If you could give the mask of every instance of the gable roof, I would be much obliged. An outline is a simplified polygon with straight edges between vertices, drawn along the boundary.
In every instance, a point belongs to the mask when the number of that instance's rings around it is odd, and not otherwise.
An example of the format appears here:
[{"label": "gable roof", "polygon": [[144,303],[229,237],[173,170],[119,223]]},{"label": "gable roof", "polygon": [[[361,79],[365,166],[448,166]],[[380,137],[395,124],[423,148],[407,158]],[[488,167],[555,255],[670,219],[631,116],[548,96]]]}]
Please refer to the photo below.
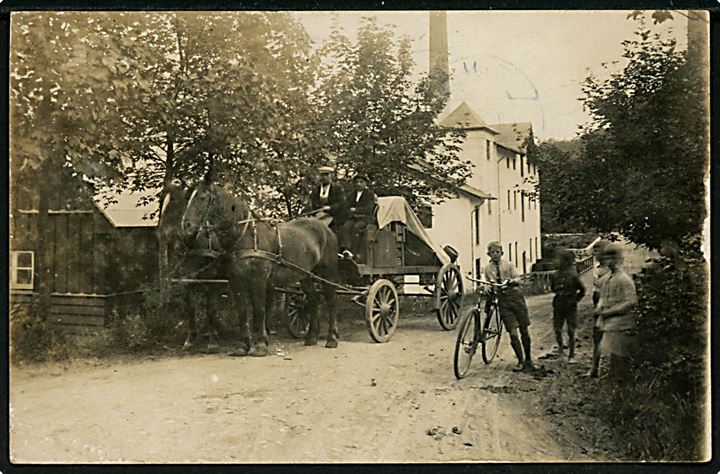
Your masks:
[{"label": "gable roof", "polygon": [[522,122],[520,123],[503,123],[490,125],[500,133],[495,138],[497,144],[512,151],[524,154],[527,152],[527,147],[526,140],[532,136],[532,122]]},{"label": "gable roof", "polygon": [[158,190],[152,189],[141,193],[124,193],[113,197],[118,201],[109,205],[105,208],[96,202],[97,207],[114,227],[126,228],[129,227],[155,227],[158,223],[158,219],[157,215],[151,219],[145,219],[146,216],[152,213],[155,209],[151,206],[140,206],[140,199],[155,195]]},{"label": "gable roof", "polygon": [[485,129],[493,133],[497,133],[497,131],[480,118],[478,114],[465,102],[463,101],[459,106],[440,122],[440,127],[453,128],[458,128],[466,130],[470,130]]}]

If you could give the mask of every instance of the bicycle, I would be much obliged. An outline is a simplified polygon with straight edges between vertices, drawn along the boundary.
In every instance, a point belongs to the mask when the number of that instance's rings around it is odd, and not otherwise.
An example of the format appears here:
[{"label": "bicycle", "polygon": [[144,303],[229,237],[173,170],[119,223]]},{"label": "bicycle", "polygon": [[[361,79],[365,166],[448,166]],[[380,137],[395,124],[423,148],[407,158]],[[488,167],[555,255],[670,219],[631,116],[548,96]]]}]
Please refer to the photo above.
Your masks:
[{"label": "bicycle", "polygon": [[489,286],[495,290],[489,292],[485,302],[485,308],[480,307],[482,299],[478,300],[477,304],[462,317],[458,325],[458,333],[455,346],[454,363],[454,372],[457,379],[462,379],[467,375],[472,359],[480,344],[483,362],[488,365],[495,357],[498,350],[503,328],[500,317],[497,299],[497,291],[501,291],[509,286],[505,283],[497,283],[473,278],[468,276],[469,280]]}]

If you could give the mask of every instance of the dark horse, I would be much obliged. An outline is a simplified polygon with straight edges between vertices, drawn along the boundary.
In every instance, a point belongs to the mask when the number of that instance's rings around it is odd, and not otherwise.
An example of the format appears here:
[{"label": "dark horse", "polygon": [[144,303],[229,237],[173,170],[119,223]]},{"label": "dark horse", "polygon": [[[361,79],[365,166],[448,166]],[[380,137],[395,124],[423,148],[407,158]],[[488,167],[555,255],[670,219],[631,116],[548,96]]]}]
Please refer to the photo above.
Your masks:
[{"label": "dark horse", "polygon": [[[326,303],[329,323],[326,347],[337,348],[338,338],[335,303],[336,289],[330,282],[337,281],[338,273],[338,244],[334,233],[324,224],[314,218],[301,218],[274,226],[254,215],[247,203],[224,188],[215,184],[202,182],[192,193],[182,219],[182,228],[190,237],[211,231],[216,235],[223,252],[222,258],[226,267],[233,307],[240,311],[242,344],[232,355],[249,355],[264,356],[268,354],[268,337],[265,324],[267,308],[273,307],[273,288],[287,286],[299,282],[308,299],[308,312],[310,316],[310,327],[305,340],[305,345],[315,345],[318,339],[319,329],[318,307],[321,296],[314,290],[315,282],[310,273],[325,280],[322,284]],[[244,302],[250,302],[252,309],[252,334],[242,306]]]},{"label": "dark horse", "polygon": [[[219,262],[215,261],[207,250],[212,248],[212,236],[202,235],[190,240],[182,231],[181,226],[182,215],[187,205],[189,194],[187,190],[177,185],[169,185],[165,189],[160,218],[157,230],[161,254],[161,265],[163,276],[174,279],[185,278],[189,279],[220,278],[223,272]],[[184,350],[190,348],[198,338],[197,319],[197,308],[204,308],[205,322],[201,330],[208,341],[208,350],[216,349],[218,332],[217,307],[222,292],[219,285],[211,283],[175,283],[168,288],[168,308],[186,316],[187,333],[183,348]]]}]

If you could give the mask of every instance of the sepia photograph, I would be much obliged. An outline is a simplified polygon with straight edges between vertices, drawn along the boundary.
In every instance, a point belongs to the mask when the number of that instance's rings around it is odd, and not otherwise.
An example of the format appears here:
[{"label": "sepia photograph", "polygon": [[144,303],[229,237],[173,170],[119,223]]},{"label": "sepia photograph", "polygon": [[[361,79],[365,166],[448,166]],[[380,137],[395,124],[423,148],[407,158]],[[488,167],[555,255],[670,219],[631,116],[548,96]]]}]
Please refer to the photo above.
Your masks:
[{"label": "sepia photograph", "polygon": [[63,464],[482,463],[702,463],[711,460],[710,305],[710,14],[704,10],[179,11],[12,11],[9,34],[9,462],[14,465]]}]

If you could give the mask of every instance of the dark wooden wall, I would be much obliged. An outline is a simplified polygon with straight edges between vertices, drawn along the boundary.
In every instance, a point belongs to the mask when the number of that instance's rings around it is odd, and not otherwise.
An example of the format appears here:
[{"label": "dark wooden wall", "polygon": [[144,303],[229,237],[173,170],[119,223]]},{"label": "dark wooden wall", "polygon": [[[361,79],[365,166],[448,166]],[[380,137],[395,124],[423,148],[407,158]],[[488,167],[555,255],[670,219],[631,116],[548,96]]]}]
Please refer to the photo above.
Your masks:
[{"label": "dark wooden wall", "polygon": [[[38,242],[38,213],[16,212],[13,216],[12,238],[10,244],[12,250],[35,250],[35,279],[33,291],[37,294],[41,275],[40,266],[44,260],[51,265],[49,288],[51,292],[51,321],[72,332],[104,324],[111,310],[121,308],[129,310],[139,307],[145,293],[135,291],[158,286],[158,246],[154,227],[126,228],[115,228],[99,210],[87,212],[69,211],[53,212],[49,215],[50,253],[43,259],[37,254]],[[11,295],[11,303],[30,303],[33,298],[32,292],[17,291]]]},{"label": "dark wooden wall", "polygon": [[[49,288],[54,293],[91,294],[105,294],[109,291],[106,285],[106,263],[108,238],[113,229],[100,212],[56,212],[49,215],[51,239],[50,253],[44,261],[51,262],[51,270]],[[13,236],[11,243],[11,250],[31,250],[36,251],[38,243],[38,213],[18,213],[14,218]],[[41,276],[38,271],[42,261],[36,253],[35,287],[37,288]]]}]

